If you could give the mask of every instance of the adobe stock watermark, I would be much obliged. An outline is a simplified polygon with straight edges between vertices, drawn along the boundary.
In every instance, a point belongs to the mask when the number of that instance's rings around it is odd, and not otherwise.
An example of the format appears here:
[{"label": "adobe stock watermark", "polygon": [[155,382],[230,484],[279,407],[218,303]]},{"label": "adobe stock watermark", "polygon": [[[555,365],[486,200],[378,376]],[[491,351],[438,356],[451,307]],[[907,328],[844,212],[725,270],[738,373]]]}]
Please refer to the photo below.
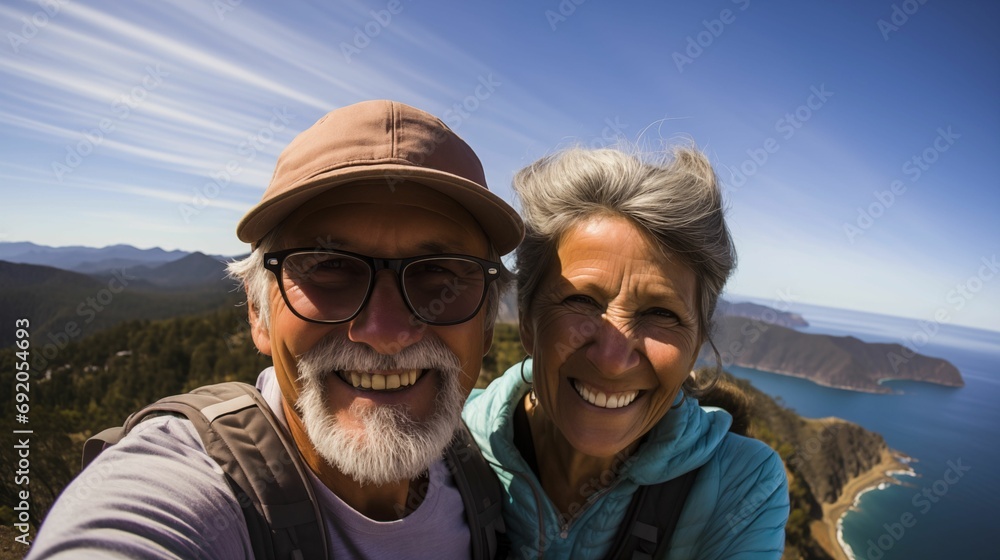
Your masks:
[{"label": "adobe stock watermark", "polygon": [[[826,89],[825,83],[818,86],[810,86],[810,93],[804,103],[787,113],[776,121],[773,128],[785,142],[790,140],[796,133],[800,129],[821,110],[835,93]],[[749,156],[734,169],[730,168],[732,180],[726,182],[724,189],[727,193],[733,192],[745,185],[748,179],[753,176],[769,161],[770,157],[780,151],[781,143],[774,137],[767,137],[760,147],[747,149],[745,153]]]},{"label": "adobe stock watermark", "polygon": [[621,122],[619,116],[604,118],[604,126],[601,131],[600,136],[593,138],[586,146],[591,149],[597,149],[606,147],[617,143],[626,138],[624,131],[629,126],[625,123]]},{"label": "adobe stock watermark", "polygon": [[550,27],[553,31],[557,30],[558,25],[567,21],[569,17],[575,14],[578,7],[585,3],[587,0],[560,0],[555,10],[549,9],[544,12],[544,16]]},{"label": "adobe stock watermark", "polygon": [[83,299],[75,308],[76,315],[82,319],[82,324],[74,320],[66,321],[61,328],[50,330],[47,335],[48,341],[37,349],[32,356],[31,367],[34,372],[42,372],[58,355],[61,351],[82,334],[81,327],[92,323],[98,315],[111,305],[118,294],[122,293],[127,287],[130,281],[138,278],[130,275],[123,269],[114,270],[104,286],[95,293]]},{"label": "adobe stock watermark", "polygon": [[1000,271],[1000,261],[995,253],[988,258],[984,256],[980,260],[981,264],[975,273],[971,275],[963,282],[959,283],[945,295],[945,301],[950,305],[946,307],[939,307],[934,313],[932,321],[922,320],[917,321],[918,327],[911,335],[907,337],[900,352],[888,352],[886,356],[894,372],[898,373],[900,366],[905,364],[919,353],[920,349],[927,344],[939,333],[941,325],[948,324],[951,320],[949,308],[953,311],[960,311],[983,290],[985,284],[997,276]]},{"label": "adobe stock watermark", "polygon": [[248,319],[236,320],[236,327],[222,335],[225,344],[229,352],[235,354],[241,354],[246,351],[246,341],[251,341],[249,346],[253,347],[252,338],[252,329]]},{"label": "adobe stock watermark", "polygon": [[178,204],[178,212],[185,223],[191,223],[191,218],[198,215],[229,186],[233,179],[239,176],[243,171],[243,165],[253,162],[259,152],[275,140],[275,133],[285,130],[296,117],[285,107],[281,108],[272,108],[272,115],[269,121],[236,145],[236,152],[242,158],[232,158],[220,169],[209,174],[210,180],[206,182],[200,187],[193,189],[192,196],[189,202]]},{"label": "adobe stock watermark", "polygon": [[372,41],[382,33],[392,22],[394,17],[403,11],[403,6],[401,0],[390,0],[384,9],[369,11],[371,19],[362,25],[353,27],[354,34],[350,43],[342,41],[339,46],[342,55],[347,63],[352,63],[352,57],[359,55],[365,49],[371,45]]},{"label": "adobe stock watermark", "polygon": [[[488,100],[503,84],[499,81],[495,80],[493,74],[477,76],[478,82],[472,92],[443,113],[442,120],[453,131],[457,132],[470,117],[481,108],[482,103]],[[426,141],[418,152],[411,156],[411,160],[416,166],[420,166],[428,158],[433,156],[439,146],[450,137],[444,130],[436,130],[432,138]],[[396,185],[409,179],[410,175],[406,171],[395,170],[387,171],[383,175],[391,192],[395,193]]]},{"label": "adobe stock watermark", "polygon": [[74,144],[65,145],[66,154],[62,161],[53,160],[50,165],[53,174],[58,181],[62,183],[64,177],[79,168],[87,157],[93,154],[98,147],[115,131],[118,125],[128,119],[132,112],[144,103],[150,93],[162,85],[164,77],[171,75],[163,70],[160,63],[145,66],[146,73],[138,84],[112,102],[110,108],[116,118],[102,118],[94,128],[81,130],[81,139]]},{"label": "adobe stock watermark", "polygon": [[[690,65],[698,58],[723,34],[727,27],[735,22],[737,15],[733,10],[727,8],[720,11],[718,18],[702,20],[703,30],[686,37],[686,43],[683,53],[679,51],[674,51],[671,57],[679,73],[683,72],[685,65]],[[730,0],[738,6],[739,11],[744,11],[750,6],[750,0]]]},{"label": "adobe stock watermark", "polygon": [[741,531],[745,530],[747,525],[755,518],[760,511],[762,506],[766,504],[768,499],[780,486],[776,485],[765,490],[759,482],[754,484],[752,491],[737,504],[735,511],[731,511],[726,514],[726,520],[729,527],[729,534],[734,535]]},{"label": "adobe stock watermark", "polygon": [[224,22],[226,15],[236,10],[235,9],[243,4],[243,0],[213,0],[212,5],[213,10],[221,22]]},{"label": "adobe stock watermark", "polygon": [[[567,338],[559,340],[554,347],[554,352],[558,355],[560,362],[564,362],[594,336],[601,328],[603,320],[599,317],[591,316],[570,327]],[[619,333],[619,336],[626,336]]]},{"label": "adobe stock watermark", "polygon": [[91,502],[96,494],[105,492],[104,486],[115,474],[117,463],[108,461],[102,461],[88,466],[68,485],[59,498],[66,506],[79,501],[84,502]]},{"label": "adobe stock watermark", "polygon": [[[464,468],[461,463],[467,463],[471,460],[478,460],[479,450],[472,444],[457,446],[450,446],[445,455],[446,459],[445,464],[451,476],[458,478]],[[424,478],[419,484],[410,484],[407,492],[407,496],[402,504],[397,503],[392,506],[394,510],[400,518],[417,509],[427,496],[429,490],[430,482],[428,478]]]},{"label": "adobe stock watermark", "polygon": [[911,503],[914,509],[903,512],[898,519],[883,524],[884,532],[876,538],[867,540],[867,547],[862,558],[870,560],[881,560],[887,552],[891,551],[898,542],[903,539],[906,533],[918,524],[919,518],[913,511],[925,516],[938,503],[946,497],[952,487],[960,482],[973,467],[962,463],[962,458],[946,462],[947,467],[941,477],[923,488],[912,496]]},{"label": "adobe stock watermark", "polygon": [[[850,243],[854,245],[856,238],[867,232],[886,211],[894,205],[897,199],[907,191],[907,184],[898,179],[891,182],[888,190],[879,190],[873,191],[874,202],[870,203],[867,208],[857,207],[857,216],[853,223],[845,222],[841,225],[845,235]],[[941,154],[949,150],[962,135],[953,132],[952,126],[937,128],[937,135],[929,146],[905,161],[901,168],[902,173],[910,178],[910,184],[914,183],[940,159]]]},{"label": "adobe stock watermark", "polygon": [[876,24],[885,42],[889,41],[891,33],[896,32],[909,21],[910,17],[914,15],[928,0],[905,0],[899,4],[893,3],[891,6],[891,11],[888,20],[881,18],[877,20]]},{"label": "adobe stock watermark", "polygon": [[975,274],[971,275],[963,282],[958,284],[946,294],[945,299],[950,304],[955,311],[959,311],[983,289],[985,283],[993,279],[1000,270],[1000,262],[998,262],[997,255],[993,254],[988,258],[984,256],[980,260],[981,264]]},{"label": "adobe stock watermark", "polygon": [[53,19],[60,14],[69,0],[41,0],[36,3],[42,8],[29,16],[21,17],[20,34],[12,31],[7,31],[7,38],[13,52],[18,55],[21,47],[33,39],[50,24]]},{"label": "adobe stock watermark", "polygon": [[492,73],[485,76],[481,75],[477,77],[478,83],[475,87],[472,94],[468,95],[459,102],[454,103],[450,109],[445,111],[441,119],[453,130],[457,131],[470,116],[479,109],[481,103],[489,99],[502,84],[501,82],[495,80]]},{"label": "adobe stock watermark", "polygon": [[615,455],[611,465],[600,473],[583,482],[579,488],[577,494],[583,500],[576,500],[569,504],[566,512],[558,512],[557,524],[546,524],[544,533],[539,536],[540,551],[527,545],[523,545],[519,551],[511,551],[510,557],[516,554],[521,558],[528,559],[538,558],[540,553],[545,554],[558,539],[564,539],[568,537],[568,529],[571,521],[590,503],[594,496],[613,488],[622,478],[623,473],[630,469],[636,460],[635,455],[630,455],[623,449]]}]

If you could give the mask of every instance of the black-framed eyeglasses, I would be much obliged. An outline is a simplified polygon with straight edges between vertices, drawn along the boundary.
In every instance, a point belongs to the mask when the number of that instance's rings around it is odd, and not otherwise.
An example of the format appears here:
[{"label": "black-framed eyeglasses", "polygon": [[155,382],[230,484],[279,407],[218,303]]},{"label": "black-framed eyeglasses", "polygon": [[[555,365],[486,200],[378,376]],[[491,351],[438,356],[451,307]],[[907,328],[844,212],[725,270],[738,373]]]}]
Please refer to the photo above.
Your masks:
[{"label": "black-framed eyeglasses", "polygon": [[354,319],[366,305],[373,291],[375,275],[379,270],[390,269],[397,274],[404,302],[415,317],[424,323],[443,326],[464,323],[478,313],[485,299],[488,286],[500,276],[501,264],[461,254],[435,254],[396,259],[377,258],[344,251],[309,248],[296,248],[263,254],[264,267],[276,276],[281,293],[290,310],[301,319],[311,322],[327,324],[343,323]]}]

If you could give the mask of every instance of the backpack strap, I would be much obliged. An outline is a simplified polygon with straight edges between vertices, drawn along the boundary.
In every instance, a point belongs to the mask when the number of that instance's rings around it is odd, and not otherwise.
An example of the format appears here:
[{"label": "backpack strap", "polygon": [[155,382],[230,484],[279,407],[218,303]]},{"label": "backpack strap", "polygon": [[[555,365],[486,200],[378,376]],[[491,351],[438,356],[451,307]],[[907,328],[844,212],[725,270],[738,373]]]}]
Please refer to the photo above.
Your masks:
[{"label": "backpack strap", "polygon": [[645,560],[664,557],[672,537],[687,497],[699,470],[695,469],[663,483],[639,487],[634,495],[608,555],[608,560]]},{"label": "backpack strap", "polygon": [[116,444],[124,437],[125,433],[124,427],[118,426],[116,427],[108,428],[89,438],[85,441],[83,451],[81,463],[81,471],[84,469],[106,448]]},{"label": "backpack strap", "polygon": [[509,543],[505,533],[505,527],[501,511],[503,493],[496,475],[482,456],[480,451],[466,425],[463,421],[451,443],[446,449],[445,456],[452,474],[464,503],[467,521],[469,525],[473,559],[483,559],[506,558],[509,548]]},{"label": "backpack strap", "polygon": [[327,557],[326,533],[312,487],[296,448],[256,388],[245,383],[229,382],[198,388],[189,393],[164,398],[132,414],[121,428],[113,428],[100,433],[85,444],[84,463],[88,463],[108,444],[113,444],[145,418],[164,413],[182,415],[191,421],[201,437],[207,452],[221,467],[243,511],[256,559],[283,560],[323,559]]}]

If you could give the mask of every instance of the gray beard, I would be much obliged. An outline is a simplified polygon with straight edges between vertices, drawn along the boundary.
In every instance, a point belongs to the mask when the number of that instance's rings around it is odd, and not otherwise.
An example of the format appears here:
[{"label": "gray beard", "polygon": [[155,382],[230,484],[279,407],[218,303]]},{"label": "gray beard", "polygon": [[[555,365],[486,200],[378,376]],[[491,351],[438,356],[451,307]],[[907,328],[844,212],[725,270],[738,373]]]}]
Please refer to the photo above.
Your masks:
[{"label": "gray beard", "polygon": [[[331,465],[360,484],[382,485],[417,478],[441,457],[459,425],[465,398],[459,379],[463,373],[458,357],[438,339],[428,337],[394,355],[379,354],[366,345],[352,342],[341,336],[325,339],[299,358],[298,367],[301,390],[296,407],[302,417],[305,430],[318,454]],[[357,403],[351,405],[349,412],[364,427],[359,430],[345,428],[330,414],[325,396],[326,379],[336,371],[361,371],[407,369],[437,369],[440,381],[432,415],[427,421],[418,421],[410,417],[408,405],[361,406]]]}]

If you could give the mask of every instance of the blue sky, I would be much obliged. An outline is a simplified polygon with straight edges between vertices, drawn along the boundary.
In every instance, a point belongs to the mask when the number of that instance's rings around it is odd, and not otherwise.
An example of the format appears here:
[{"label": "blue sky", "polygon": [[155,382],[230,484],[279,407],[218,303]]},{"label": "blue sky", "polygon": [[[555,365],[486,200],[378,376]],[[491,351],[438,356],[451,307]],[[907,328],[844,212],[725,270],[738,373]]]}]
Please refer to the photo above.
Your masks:
[{"label": "blue sky", "polygon": [[491,187],[511,201],[510,179],[517,169],[564,145],[609,145],[620,135],[652,152],[671,142],[691,140],[708,153],[725,185],[730,220],[741,262],[728,290],[731,294],[813,303],[1000,330],[1000,228],[997,224],[1000,139],[1000,40],[994,30],[1000,9],[995,3],[931,0],[814,2],[733,0],[615,3],[604,0],[520,2],[277,2],[226,0],[176,2],[12,1],[0,6],[0,124],[1,240],[95,247],[118,243],[232,255],[247,251],[235,238],[235,224],[266,188],[278,152],[293,136],[331,109],[365,99],[392,98],[429,110],[453,126],[481,155]]}]

